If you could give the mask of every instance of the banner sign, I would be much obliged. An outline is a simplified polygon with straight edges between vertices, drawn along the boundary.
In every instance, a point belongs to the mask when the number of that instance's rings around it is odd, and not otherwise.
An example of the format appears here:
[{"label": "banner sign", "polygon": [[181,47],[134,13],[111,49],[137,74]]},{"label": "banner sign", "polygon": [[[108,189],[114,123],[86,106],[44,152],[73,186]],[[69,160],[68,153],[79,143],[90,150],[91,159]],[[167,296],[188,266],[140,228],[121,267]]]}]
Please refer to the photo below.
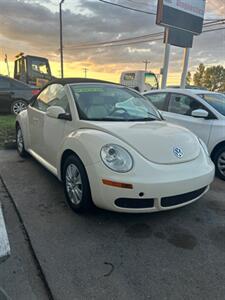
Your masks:
[{"label": "banner sign", "polygon": [[170,27],[191,32],[192,34],[197,35],[201,33],[202,31],[204,16],[205,12],[206,0],[158,0],[158,4],[157,17],[156,23],[163,26]]}]

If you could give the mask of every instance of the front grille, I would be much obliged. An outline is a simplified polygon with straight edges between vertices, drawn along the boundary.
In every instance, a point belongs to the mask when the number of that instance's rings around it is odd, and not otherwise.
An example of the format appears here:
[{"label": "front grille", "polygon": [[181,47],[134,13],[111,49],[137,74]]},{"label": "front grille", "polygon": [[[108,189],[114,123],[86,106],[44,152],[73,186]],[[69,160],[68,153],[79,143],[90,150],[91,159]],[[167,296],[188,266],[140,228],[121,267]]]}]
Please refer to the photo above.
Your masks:
[{"label": "front grille", "polygon": [[169,207],[179,205],[188,202],[197,198],[202,194],[204,193],[207,188],[208,187],[204,187],[204,188],[199,189],[192,192],[187,193],[179,195],[169,197],[165,197],[161,199],[161,206],[164,207]]},{"label": "front grille", "polygon": [[153,208],[154,206],[154,199],[142,199],[124,198],[120,198],[115,201],[115,205],[122,208],[140,209],[145,208]]}]

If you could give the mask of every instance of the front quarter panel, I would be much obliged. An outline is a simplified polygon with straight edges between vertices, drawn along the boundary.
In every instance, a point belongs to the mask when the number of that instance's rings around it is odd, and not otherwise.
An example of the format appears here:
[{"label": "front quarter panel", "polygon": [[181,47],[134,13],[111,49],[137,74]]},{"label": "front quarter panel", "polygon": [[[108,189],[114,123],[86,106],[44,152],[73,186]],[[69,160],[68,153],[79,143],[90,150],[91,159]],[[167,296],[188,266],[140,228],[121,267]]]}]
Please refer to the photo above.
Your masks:
[{"label": "front quarter panel", "polygon": [[71,133],[65,138],[63,143],[58,154],[57,163],[58,178],[61,179],[61,161],[63,154],[66,150],[71,150],[80,158],[83,163],[85,167],[101,162],[100,154],[101,148],[105,145],[109,143],[119,144],[119,145],[127,147],[122,141],[115,137],[107,133],[98,130],[88,129],[80,129]]}]

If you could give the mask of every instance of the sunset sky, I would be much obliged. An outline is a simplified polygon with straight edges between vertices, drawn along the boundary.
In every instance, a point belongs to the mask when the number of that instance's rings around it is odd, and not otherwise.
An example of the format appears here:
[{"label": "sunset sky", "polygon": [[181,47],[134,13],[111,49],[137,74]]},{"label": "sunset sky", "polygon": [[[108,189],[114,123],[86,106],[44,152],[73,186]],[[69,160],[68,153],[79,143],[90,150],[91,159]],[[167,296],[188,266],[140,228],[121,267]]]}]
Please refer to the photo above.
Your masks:
[{"label": "sunset sky", "polygon": [[[127,46],[87,49],[73,49],[73,46],[83,43],[91,43],[129,38],[162,31],[163,28],[155,25],[155,16],[132,11],[102,3],[96,0],[65,0],[63,7],[63,22],[65,65],[65,76],[84,76],[83,68],[88,67],[88,77],[119,81],[119,76],[122,71],[130,69],[143,69],[144,65],[142,61],[146,59],[151,61],[150,69],[158,74],[163,63],[164,47],[163,41],[137,44]],[[0,73],[6,74],[7,72],[4,56],[7,52],[10,63],[11,77],[13,73],[13,63],[15,55],[20,52],[27,54],[47,57],[50,61],[54,76],[60,76],[59,55],[59,23],[58,6],[59,0],[0,0]],[[225,30],[207,33],[195,38],[194,46],[191,52],[190,69],[193,73],[201,61],[208,66],[215,64],[221,64],[225,67]],[[180,75],[182,67],[182,50],[173,46],[171,54],[169,84],[178,84]],[[225,18],[225,0],[207,0],[205,19]],[[156,0],[109,0],[114,3],[118,3],[147,11],[156,12]]]}]

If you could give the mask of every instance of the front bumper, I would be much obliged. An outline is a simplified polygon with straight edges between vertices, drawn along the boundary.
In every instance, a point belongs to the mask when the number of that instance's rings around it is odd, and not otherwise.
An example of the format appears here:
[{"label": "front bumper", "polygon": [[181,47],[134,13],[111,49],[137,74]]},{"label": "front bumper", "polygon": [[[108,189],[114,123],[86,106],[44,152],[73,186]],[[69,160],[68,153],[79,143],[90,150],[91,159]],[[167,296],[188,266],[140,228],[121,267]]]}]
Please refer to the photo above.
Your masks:
[{"label": "front bumper", "polygon": [[[140,160],[131,172],[124,174],[120,174],[109,170],[100,162],[94,165],[86,167],[89,179],[93,201],[97,207],[119,212],[140,213],[159,211],[172,209],[184,206],[197,200],[207,192],[214,178],[214,165],[210,159],[204,155],[200,155],[196,160],[190,162],[171,165],[162,165],[154,164],[146,160]],[[128,189],[109,186],[103,184],[102,179],[130,184],[133,186],[133,189]],[[141,202],[145,202],[144,208]],[[131,204],[129,208],[129,199]],[[121,201],[120,199],[126,199]]]}]

